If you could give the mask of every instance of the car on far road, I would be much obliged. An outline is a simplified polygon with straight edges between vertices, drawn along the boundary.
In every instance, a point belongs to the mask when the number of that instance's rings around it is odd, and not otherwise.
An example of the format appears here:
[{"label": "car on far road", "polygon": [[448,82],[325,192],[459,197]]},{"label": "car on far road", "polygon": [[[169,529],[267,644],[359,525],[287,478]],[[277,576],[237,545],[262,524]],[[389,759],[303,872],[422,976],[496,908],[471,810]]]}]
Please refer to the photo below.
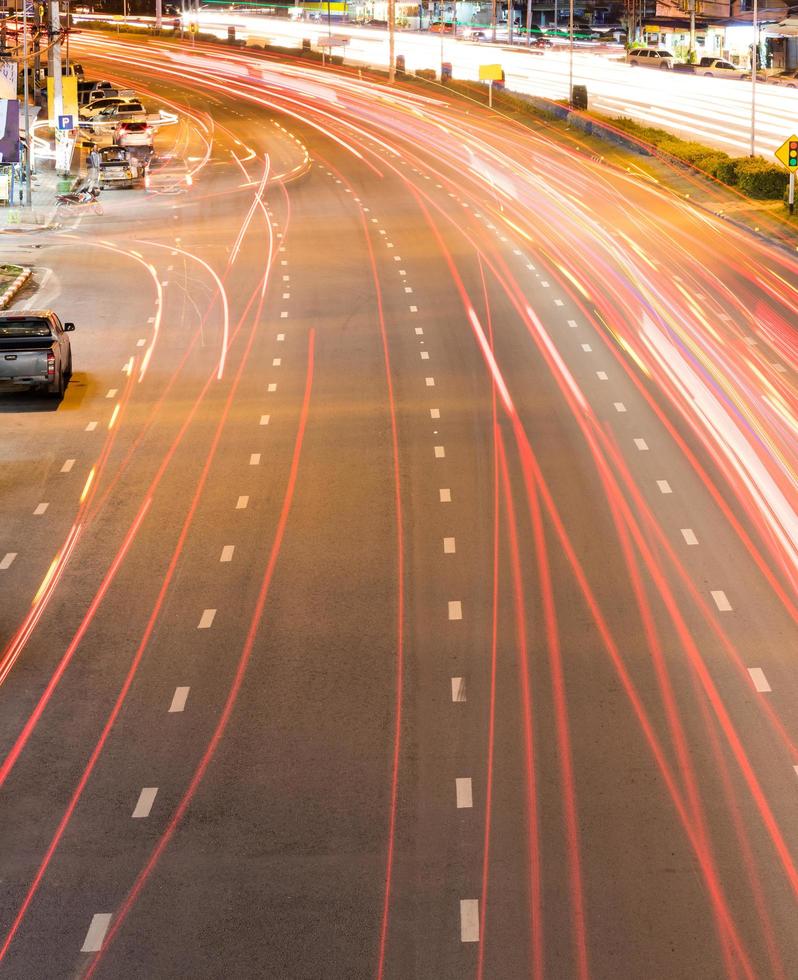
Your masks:
[{"label": "car on far road", "polygon": [[72,356],[70,342],[67,334],[75,329],[72,322],[62,323],[51,309],[0,312],[0,389],[40,389],[57,398],[63,397],[67,383],[72,374]]},{"label": "car on far road", "polygon": [[696,69],[696,74],[712,77],[719,77],[739,79],[750,73],[744,69],[728,61],[721,59],[702,58]]},{"label": "car on far road", "polygon": [[626,60],[630,66],[641,66],[666,70],[670,70],[673,66],[674,61],[674,57],[668,50],[649,48],[641,48],[632,50],[627,53]]},{"label": "car on far road", "polygon": [[434,33],[446,33],[450,34],[453,33],[454,28],[452,23],[436,22],[429,25],[429,32]]},{"label": "car on far road", "polygon": [[767,79],[769,83],[784,86],[790,88],[798,88],[798,69],[791,69],[771,76]]},{"label": "car on far road", "polygon": [[169,155],[151,157],[145,173],[145,189],[153,193],[176,194],[185,191],[192,183],[191,173],[186,163],[182,158]]},{"label": "car on far road", "polygon": [[114,144],[127,148],[134,147],[141,147],[152,148],[153,142],[154,130],[148,123],[140,121],[119,122],[114,131]]}]

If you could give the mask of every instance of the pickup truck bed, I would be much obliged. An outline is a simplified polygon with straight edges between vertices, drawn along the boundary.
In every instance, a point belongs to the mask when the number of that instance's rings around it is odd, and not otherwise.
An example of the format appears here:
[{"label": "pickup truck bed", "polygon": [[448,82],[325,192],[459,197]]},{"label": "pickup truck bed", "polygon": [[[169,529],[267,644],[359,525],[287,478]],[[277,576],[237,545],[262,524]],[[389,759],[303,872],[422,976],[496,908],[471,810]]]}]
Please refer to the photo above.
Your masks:
[{"label": "pickup truck bed", "polygon": [[69,338],[65,335],[74,327],[71,323],[63,326],[57,316],[51,311],[0,313],[0,388],[41,388],[58,397],[62,396],[72,370],[72,359]]}]

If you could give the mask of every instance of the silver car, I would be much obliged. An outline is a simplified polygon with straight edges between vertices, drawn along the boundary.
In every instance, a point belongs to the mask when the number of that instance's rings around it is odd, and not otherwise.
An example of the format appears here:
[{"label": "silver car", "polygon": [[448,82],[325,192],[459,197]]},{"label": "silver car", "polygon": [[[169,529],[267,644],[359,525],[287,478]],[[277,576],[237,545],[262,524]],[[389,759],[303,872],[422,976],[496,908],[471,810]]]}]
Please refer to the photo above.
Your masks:
[{"label": "silver car", "polygon": [[627,54],[626,59],[631,66],[640,66],[668,70],[672,69],[674,61],[674,57],[669,51],[665,50],[649,48],[631,49]]}]

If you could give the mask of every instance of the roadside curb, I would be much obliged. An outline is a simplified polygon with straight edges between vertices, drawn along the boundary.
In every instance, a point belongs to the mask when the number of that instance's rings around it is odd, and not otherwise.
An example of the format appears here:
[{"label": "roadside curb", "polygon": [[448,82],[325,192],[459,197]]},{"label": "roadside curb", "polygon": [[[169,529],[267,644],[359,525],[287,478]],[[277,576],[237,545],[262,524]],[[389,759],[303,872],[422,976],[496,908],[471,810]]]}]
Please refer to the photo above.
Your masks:
[{"label": "roadside curb", "polygon": [[23,271],[5,290],[0,296],[0,309],[5,309],[11,301],[30,278],[32,274],[32,269],[28,267],[24,267]]}]

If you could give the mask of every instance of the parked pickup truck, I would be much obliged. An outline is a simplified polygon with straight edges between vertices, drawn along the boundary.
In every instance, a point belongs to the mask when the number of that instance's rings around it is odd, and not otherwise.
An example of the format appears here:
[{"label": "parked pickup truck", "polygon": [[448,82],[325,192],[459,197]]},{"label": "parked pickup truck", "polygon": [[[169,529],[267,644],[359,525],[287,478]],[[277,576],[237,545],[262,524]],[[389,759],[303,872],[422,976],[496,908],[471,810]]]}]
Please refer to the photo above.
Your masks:
[{"label": "parked pickup truck", "polygon": [[112,187],[125,187],[132,188],[135,183],[144,182],[144,166],[140,160],[126,148],[118,145],[111,145],[102,148],[99,152],[100,158],[98,181],[101,188]]},{"label": "parked pickup truck", "polygon": [[69,322],[63,324],[52,310],[0,312],[0,389],[11,388],[41,389],[58,398],[62,398],[67,383],[72,373],[72,358],[69,338],[67,334],[75,329],[74,324]]}]

